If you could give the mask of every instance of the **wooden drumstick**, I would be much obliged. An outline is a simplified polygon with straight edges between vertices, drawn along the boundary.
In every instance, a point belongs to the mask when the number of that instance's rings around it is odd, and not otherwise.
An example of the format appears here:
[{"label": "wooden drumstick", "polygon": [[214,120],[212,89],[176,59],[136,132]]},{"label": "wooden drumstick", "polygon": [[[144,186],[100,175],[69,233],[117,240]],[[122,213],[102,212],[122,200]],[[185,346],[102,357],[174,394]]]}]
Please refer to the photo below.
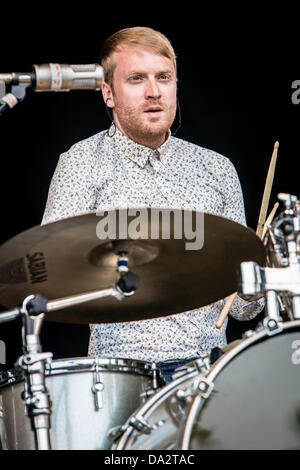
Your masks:
[{"label": "wooden drumstick", "polygon": [[264,239],[265,235],[269,225],[270,225],[273,220],[273,219],[278,208],[279,207],[279,203],[277,201],[274,206],[266,221],[264,225],[262,236],[262,240]]},{"label": "wooden drumstick", "polygon": [[277,141],[274,146],[272,157],[267,176],[262,202],[256,233],[262,239],[263,230],[266,219],[267,212],[272,188],[275,170],[277,159],[279,144]]},{"label": "wooden drumstick", "polygon": [[[263,238],[265,222],[272,188],[276,165],[279,145],[279,142],[275,142],[274,148],[266,180],[262,201],[258,222],[256,233],[261,239]],[[223,325],[229,313],[231,307],[237,295],[237,291],[228,297],[222,310],[218,318],[216,326],[219,330]],[[276,203],[267,221],[268,225],[270,223],[269,219],[273,218],[277,209]]]},{"label": "wooden drumstick", "polygon": [[[227,299],[223,309],[217,321],[216,326],[219,329],[223,326],[224,322],[227,317],[231,307],[237,295],[236,291],[235,293],[231,294]],[[264,237],[268,227],[271,223],[274,217],[276,212],[279,205],[279,203],[276,203],[273,208],[269,216],[268,217],[263,229],[262,240]]]}]

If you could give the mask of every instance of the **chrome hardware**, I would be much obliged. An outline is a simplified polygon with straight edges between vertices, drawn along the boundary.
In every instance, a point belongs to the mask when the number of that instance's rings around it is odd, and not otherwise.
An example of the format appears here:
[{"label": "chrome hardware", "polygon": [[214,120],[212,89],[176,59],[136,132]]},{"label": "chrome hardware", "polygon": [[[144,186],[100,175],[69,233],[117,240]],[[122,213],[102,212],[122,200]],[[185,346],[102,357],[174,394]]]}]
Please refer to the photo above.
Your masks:
[{"label": "chrome hardware", "polygon": [[45,370],[46,366],[52,359],[52,353],[42,352],[39,335],[44,317],[44,313],[30,315],[27,308],[36,297],[32,295],[27,297],[24,301],[22,307],[22,329],[23,349],[24,355],[17,359],[16,367],[24,370],[25,374],[23,399],[25,406],[25,414],[30,418],[31,424],[31,428],[34,434],[36,450],[51,450],[50,433],[50,426],[51,404],[49,393],[45,381]]},{"label": "chrome hardware", "polygon": [[152,388],[146,390],[140,394],[140,397],[143,399],[147,399],[154,395],[157,391],[159,387],[158,382],[158,377],[159,371],[155,362],[151,364],[152,378]]},{"label": "chrome hardware", "polygon": [[251,262],[245,262],[240,264],[239,271],[239,280],[238,291],[246,300],[251,300],[251,296],[256,296],[259,294],[265,294],[268,319],[266,319],[265,326],[271,334],[278,331],[275,324],[282,321],[280,313],[287,314],[291,320],[300,318],[300,217],[299,202],[296,196],[280,193],[277,198],[282,201],[284,205],[284,209],[280,215],[274,220],[267,230],[264,242],[267,254],[267,267],[261,267],[255,263]]},{"label": "chrome hardware", "polygon": [[177,402],[180,406],[181,410],[186,407],[192,402],[193,398],[190,388],[186,389],[188,390],[178,389],[174,397]]},{"label": "chrome hardware", "polygon": [[194,385],[194,391],[204,399],[210,398],[209,397],[212,392],[214,388],[214,383],[213,383],[203,377],[199,379],[197,379],[195,380]]},{"label": "chrome hardware", "polygon": [[107,435],[109,439],[113,441],[117,441],[123,434],[128,428],[128,424],[124,424],[126,425],[122,425],[116,426],[114,427],[109,430]]},{"label": "chrome hardware", "polygon": [[140,396],[142,399],[146,399],[146,400],[156,394],[157,390],[152,388],[152,389],[147,390],[141,393]]},{"label": "chrome hardware", "polygon": [[109,430],[108,435],[109,439],[116,441],[130,428],[130,426],[140,433],[149,435],[153,431],[158,428],[164,425],[165,420],[161,420],[156,423],[151,425],[144,419],[141,417],[133,416],[123,425],[117,426]]},{"label": "chrome hardware", "polygon": [[153,425],[151,425],[144,419],[140,417],[140,418],[135,417],[137,416],[132,416],[129,421],[129,425],[130,425],[138,431],[145,434],[150,434],[153,429],[154,429]]},{"label": "chrome hardware", "polygon": [[208,356],[204,356],[206,357],[200,358],[195,360],[194,363],[198,371],[198,372],[203,374],[208,372],[210,369],[210,357]]},{"label": "chrome hardware", "polygon": [[278,322],[274,319],[269,316],[268,316],[264,319],[263,324],[267,332],[268,336],[272,336],[277,334],[281,332],[282,330],[282,328]]},{"label": "chrome hardware", "polygon": [[257,333],[253,330],[248,330],[246,331],[242,334],[242,338],[246,339],[251,337]]},{"label": "chrome hardware", "polygon": [[103,408],[103,395],[104,385],[102,381],[101,380],[101,375],[99,369],[99,359],[98,356],[95,360],[95,370],[94,374],[93,381],[92,391],[94,395],[95,410],[97,411]]}]

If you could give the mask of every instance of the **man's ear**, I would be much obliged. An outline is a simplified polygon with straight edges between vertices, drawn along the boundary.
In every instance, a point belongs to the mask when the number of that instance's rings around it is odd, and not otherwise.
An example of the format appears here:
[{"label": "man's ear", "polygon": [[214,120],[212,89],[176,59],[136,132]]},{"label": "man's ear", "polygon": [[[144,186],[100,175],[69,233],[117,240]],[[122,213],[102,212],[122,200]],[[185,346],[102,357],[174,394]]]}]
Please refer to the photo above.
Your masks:
[{"label": "man's ear", "polygon": [[112,91],[110,86],[105,82],[103,82],[102,85],[101,89],[103,98],[105,103],[106,103],[107,107],[112,108],[114,107],[114,103]]}]

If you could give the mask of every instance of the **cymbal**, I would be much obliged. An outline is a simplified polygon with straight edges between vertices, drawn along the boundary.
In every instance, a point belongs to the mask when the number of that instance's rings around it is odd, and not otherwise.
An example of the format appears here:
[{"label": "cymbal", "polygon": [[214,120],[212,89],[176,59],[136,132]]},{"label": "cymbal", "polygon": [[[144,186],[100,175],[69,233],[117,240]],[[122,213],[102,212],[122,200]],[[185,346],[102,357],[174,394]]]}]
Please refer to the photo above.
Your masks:
[{"label": "cymbal", "polygon": [[[190,218],[184,219],[182,210],[159,209],[161,216],[154,218],[152,208],[133,209],[130,216],[126,208],[105,212],[101,218],[94,212],[64,219],[42,226],[36,226],[17,235],[0,246],[0,304],[6,309],[20,306],[27,295],[40,294],[49,301],[94,290],[110,288],[120,278],[117,269],[118,252],[128,252],[129,269],[139,277],[139,286],[134,295],[121,301],[111,297],[91,301],[75,306],[47,313],[45,320],[66,323],[105,323],[144,320],[196,309],[224,298],[237,290],[237,279],[236,268],[242,261],[255,261],[261,265],[265,264],[265,247],[253,230],[223,217],[192,211],[184,211]],[[108,239],[102,239],[106,220],[108,229]],[[194,229],[186,230],[187,220],[192,220]],[[117,224],[109,226],[108,220],[115,220]],[[126,233],[124,233],[124,220],[126,220]]]}]

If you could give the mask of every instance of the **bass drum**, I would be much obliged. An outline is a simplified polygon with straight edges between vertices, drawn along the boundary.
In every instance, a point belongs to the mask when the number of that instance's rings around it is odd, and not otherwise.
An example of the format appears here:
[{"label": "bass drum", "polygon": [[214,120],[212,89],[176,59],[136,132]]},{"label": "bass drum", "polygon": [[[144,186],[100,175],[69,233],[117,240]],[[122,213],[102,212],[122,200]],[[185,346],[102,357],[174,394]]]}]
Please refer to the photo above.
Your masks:
[{"label": "bass drum", "polygon": [[111,450],[168,450],[177,448],[180,424],[185,418],[185,393],[189,394],[189,388],[192,387],[198,373],[196,366],[192,363],[183,369],[183,375],[177,378],[162,388],[133,414],[122,427],[119,432],[115,437],[115,442]]},{"label": "bass drum", "polygon": [[[164,383],[155,364],[148,362],[118,358],[73,358],[52,361],[47,367],[46,374],[46,386],[49,392],[52,403],[50,421],[51,425],[50,434],[51,446],[53,450],[99,450],[110,449],[112,442],[108,435],[111,429],[122,425],[135,410]],[[17,450],[35,450],[34,436],[30,423],[29,417],[25,416],[24,403],[22,396],[24,389],[24,379],[21,370],[10,370],[0,374],[0,449]]]},{"label": "bass drum", "polygon": [[[181,449],[198,450],[300,450],[300,320],[287,322],[278,324],[282,331],[271,336],[265,328],[248,333],[249,337],[230,350],[216,362],[205,378],[206,385],[213,390],[207,398],[197,394],[189,408],[179,444]],[[201,384],[201,378],[198,382],[198,389]]]},{"label": "bass drum", "polygon": [[211,366],[209,357],[195,361],[188,366],[183,374],[161,389],[132,415],[122,428],[123,434],[117,438],[112,449],[125,450],[239,450],[300,449],[300,319],[295,321],[279,324],[280,329],[272,332],[262,327],[254,331],[247,332],[247,338],[232,343],[224,348],[222,356]]}]

